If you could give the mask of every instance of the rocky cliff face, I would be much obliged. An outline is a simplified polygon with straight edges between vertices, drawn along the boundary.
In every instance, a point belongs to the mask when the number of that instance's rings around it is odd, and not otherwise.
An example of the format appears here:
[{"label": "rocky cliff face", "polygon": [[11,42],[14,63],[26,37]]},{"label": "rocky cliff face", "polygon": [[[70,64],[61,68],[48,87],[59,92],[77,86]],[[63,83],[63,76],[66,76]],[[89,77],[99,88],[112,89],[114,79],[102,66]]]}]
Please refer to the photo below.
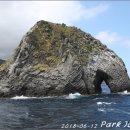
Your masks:
[{"label": "rocky cliff face", "polygon": [[130,89],[130,85],[129,78],[125,66],[123,62],[113,51],[109,49],[98,40],[91,36],[91,35],[80,30],[75,27],[68,27],[64,24],[56,24],[44,21],[38,21],[31,29],[23,38],[20,43],[13,56],[3,64],[0,68],[0,97],[9,97],[17,95],[36,96],[61,95],[65,95],[71,93],[78,92],[82,94],[92,94],[101,93],[101,84],[104,80],[112,92],[117,92]]}]

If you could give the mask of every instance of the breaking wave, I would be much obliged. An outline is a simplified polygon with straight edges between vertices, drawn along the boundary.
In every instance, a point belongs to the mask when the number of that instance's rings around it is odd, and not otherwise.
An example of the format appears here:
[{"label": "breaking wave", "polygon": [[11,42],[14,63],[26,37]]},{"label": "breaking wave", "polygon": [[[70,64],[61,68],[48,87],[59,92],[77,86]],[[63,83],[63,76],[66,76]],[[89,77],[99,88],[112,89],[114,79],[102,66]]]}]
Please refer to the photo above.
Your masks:
[{"label": "breaking wave", "polygon": [[52,96],[42,97],[29,97],[21,95],[22,96],[17,96],[10,98],[13,99],[18,100],[31,99],[37,99],[35,98],[40,99],[53,98],[60,98],[64,99],[62,98],[69,99],[73,99],[81,97],[81,94],[79,93],[75,93],[73,94],[71,93],[67,96],[58,96],[60,97],[56,96]]},{"label": "breaking wave", "polygon": [[17,99],[15,100],[20,99],[28,99],[37,98],[35,97],[28,97],[21,95],[23,96],[17,96],[10,98],[13,99]]},{"label": "breaking wave", "polygon": [[115,102],[97,102],[97,105],[105,105],[116,104]]},{"label": "breaking wave", "polygon": [[119,92],[119,94],[124,95],[130,95],[130,92],[129,92],[126,90],[122,92]]},{"label": "breaking wave", "polygon": [[79,93],[73,93],[75,94],[70,93],[66,98],[67,99],[73,99],[81,97],[81,94]]}]

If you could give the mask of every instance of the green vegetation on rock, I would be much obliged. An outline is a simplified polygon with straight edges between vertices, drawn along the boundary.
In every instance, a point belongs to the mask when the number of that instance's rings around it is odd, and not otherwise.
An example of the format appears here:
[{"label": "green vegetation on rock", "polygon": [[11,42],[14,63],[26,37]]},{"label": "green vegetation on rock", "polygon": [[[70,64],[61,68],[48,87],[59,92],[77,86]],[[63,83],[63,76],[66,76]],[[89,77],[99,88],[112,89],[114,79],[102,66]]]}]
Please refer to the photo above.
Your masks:
[{"label": "green vegetation on rock", "polygon": [[49,66],[45,64],[38,64],[32,67],[34,68],[32,69],[37,70],[44,71],[48,70]]},{"label": "green vegetation on rock", "polygon": [[[68,27],[64,24],[54,24],[49,22],[43,21],[39,21],[41,22],[38,22],[33,30],[34,31],[29,32],[28,35],[28,43],[32,44],[34,47],[33,51],[31,52],[32,56],[36,59],[40,58],[41,63],[50,67],[53,67],[58,65],[62,60],[65,55],[66,51],[70,50],[69,51],[72,55],[76,55],[78,58],[81,64],[86,64],[87,61],[90,53],[93,51],[97,50],[96,49],[95,45],[90,43],[90,41],[84,38],[84,35],[85,33],[78,29],[74,27]],[[40,67],[35,67],[38,68],[42,68]]]},{"label": "green vegetation on rock", "polygon": [[[66,56],[68,51],[73,56],[77,57],[77,60],[82,64],[86,64],[89,57],[89,54],[92,52],[97,51],[97,47],[95,45],[91,39],[91,41],[86,38],[86,33],[75,27],[69,27],[64,24],[54,24],[49,22],[43,21],[39,21],[32,29],[32,31],[28,32],[26,42],[31,45],[33,49],[31,50],[29,50],[29,56],[31,57],[32,63],[34,60],[33,69],[38,70],[46,70],[50,67],[54,68],[63,61],[61,60],[64,59]],[[2,70],[6,69],[10,65],[11,61],[9,58],[4,64],[0,66],[0,70]],[[19,53],[20,49],[19,47],[16,51],[14,58],[15,57],[16,58]]]},{"label": "green vegetation on rock", "polygon": [[4,63],[0,65],[0,71],[3,71],[8,69],[13,60],[12,56],[11,58],[7,59]]}]

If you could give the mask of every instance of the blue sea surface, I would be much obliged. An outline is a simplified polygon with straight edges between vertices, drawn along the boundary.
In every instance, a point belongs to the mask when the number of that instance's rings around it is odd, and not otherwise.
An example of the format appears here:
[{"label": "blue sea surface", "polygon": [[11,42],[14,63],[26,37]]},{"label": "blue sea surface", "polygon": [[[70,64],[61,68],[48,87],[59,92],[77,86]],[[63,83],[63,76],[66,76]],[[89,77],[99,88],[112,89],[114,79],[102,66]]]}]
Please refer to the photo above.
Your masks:
[{"label": "blue sea surface", "polygon": [[87,130],[91,129],[91,130],[95,129],[104,130],[108,129],[113,130],[125,130],[130,129],[130,97],[129,93],[126,92],[117,94],[111,94],[104,91],[104,93],[100,95],[83,96],[77,93],[75,94],[71,94],[67,96],[57,97],[46,97],[34,98],[22,97],[17,97],[10,99],[0,99],[0,130],[45,130],[52,129],[52,130],[56,129],[60,130],[61,129],[82,129]]}]

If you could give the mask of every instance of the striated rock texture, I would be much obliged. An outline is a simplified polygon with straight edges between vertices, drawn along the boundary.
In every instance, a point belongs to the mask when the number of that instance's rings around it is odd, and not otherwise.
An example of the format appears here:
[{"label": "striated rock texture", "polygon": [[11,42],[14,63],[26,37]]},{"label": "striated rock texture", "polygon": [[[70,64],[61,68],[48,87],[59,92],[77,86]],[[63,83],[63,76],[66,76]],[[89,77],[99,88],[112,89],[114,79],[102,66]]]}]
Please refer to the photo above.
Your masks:
[{"label": "striated rock texture", "polygon": [[56,24],[44,21],[38,21],[31,29],[23,38],[20,43],[13,56],[0,66],[0,97],[9,97],[17,95],[36,96],[62,95],[64,95],[71,93],[78,92],[82,94],[94,94],[101,93],[101,84],[104,80],[112,92],[118,92],[130,89],[130,85],[129,78],[125,66],[123,62],[113,51],[109,49],[98,40],[91,36],[91,35],[80,30],[75,27],[68,27],[64,24]]}]

